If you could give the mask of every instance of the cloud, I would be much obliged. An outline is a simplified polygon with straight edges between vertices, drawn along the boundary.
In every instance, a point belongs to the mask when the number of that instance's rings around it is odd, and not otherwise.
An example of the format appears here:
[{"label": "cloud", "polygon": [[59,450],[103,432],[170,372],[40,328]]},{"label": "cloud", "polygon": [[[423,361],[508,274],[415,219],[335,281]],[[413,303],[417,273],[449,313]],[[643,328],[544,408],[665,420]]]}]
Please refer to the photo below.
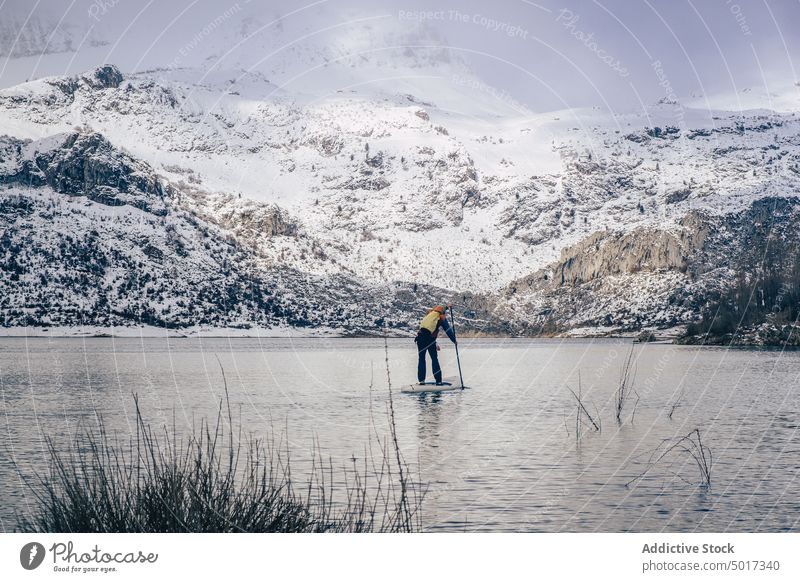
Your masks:
[{"label": "cloud", "polygon": [[[626,110],[664,98],[664,77],[679,99],[738,92],[747,87],[797,80],[798,30],[789,24],[800,20],[800,3],[771,0],[757,8],[748,3],[725,0],[714,2],[648,0],[638,3],[621,0],[550,0],[488,3],[477,0],[409,1],[326,0],[301,3],[284,0],[273,2],[182,0],[167,3],[144,0],[80,0],[71,4],[48,0],[36,4],[17,0],[4,3],[0,35],[6,51],[1,70],[3,87],[45,75],[72,73],[111,61],[127,72],[179,63],[183,66],[255,67],[277,80],[294,72],[293,63],[317,59],[346,62],[351,70],[362,66],[368,75],[370,65],[383,57],[383,66],[393,54],[412,58],[422,54],[422,64],[435,50],[438,60],[463,63],[485,84],[535,111],[587,106]],[[337,83],[333,73],[326,82]]]}]

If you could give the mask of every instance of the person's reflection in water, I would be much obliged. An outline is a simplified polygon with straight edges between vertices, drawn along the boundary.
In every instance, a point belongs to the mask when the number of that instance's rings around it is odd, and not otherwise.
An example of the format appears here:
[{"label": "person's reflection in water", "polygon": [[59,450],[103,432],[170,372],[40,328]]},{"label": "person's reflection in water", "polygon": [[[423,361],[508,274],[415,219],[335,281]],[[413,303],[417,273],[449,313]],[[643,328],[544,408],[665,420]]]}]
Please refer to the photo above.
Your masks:
[{"label": "person's reflection in water", "polygon": [[440,476],[438,472],[441,459],[440,445],[442,412],[444,406],[442,393],[421,393],[418,398],[419,408],[418,428],[419,458],[421,475],[431,486],[444,480],[444,476]]},{"label": "person's reflection in water", "polygon": [[438,446],[438,439],[440,435],[440,426],[442,403],[442,393],[421,393],[419,397],[420,411],[418,427],[418,434],[421,448],[428,446],[435,448]]}]

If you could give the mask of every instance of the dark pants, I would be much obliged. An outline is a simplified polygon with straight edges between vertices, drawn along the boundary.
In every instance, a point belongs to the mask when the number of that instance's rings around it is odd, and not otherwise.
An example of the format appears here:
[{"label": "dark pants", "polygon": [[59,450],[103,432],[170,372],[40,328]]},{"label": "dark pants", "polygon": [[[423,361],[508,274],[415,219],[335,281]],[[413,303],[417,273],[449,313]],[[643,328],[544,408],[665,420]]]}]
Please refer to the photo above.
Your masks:
[{"label": "dark pants", "polygon": [[418,362],[418,381],[421,383],[425,381],[426,375],[426,364],[425,355],[426,351],[430,355],[433,373],[436,382],[442,382],[442,374],[438,358],[436,346],[436,340],[429,330],[423,328],[418,333],[416,339],[419,359]]}]

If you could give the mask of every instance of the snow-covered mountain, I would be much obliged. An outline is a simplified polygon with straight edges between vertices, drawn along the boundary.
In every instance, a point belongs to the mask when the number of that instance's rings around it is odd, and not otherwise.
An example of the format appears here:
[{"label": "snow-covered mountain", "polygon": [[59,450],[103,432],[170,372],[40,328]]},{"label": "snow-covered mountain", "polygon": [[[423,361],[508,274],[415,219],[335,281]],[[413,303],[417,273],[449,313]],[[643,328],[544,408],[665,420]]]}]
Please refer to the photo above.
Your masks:
[{"label": "snow-covered mountain", "polygon": [[[125,76],[111,64],[75,77],[48,77],[0,91],[0,134],[6,134],[2,155],[5,240],[27,232],[26,265],[47,264],[58,272],[79,267],[53,251],[67,235],[84,234],[77,256],[91,256],[90,224],[109,223],[96,245],[127,239],[123,261],[106,265],[96,284],[96,300],[122,310],[133,300],[117,294],[140,261],[154,261],[143,249],[148,239],[159,240],[161,285],[157,298],[137,297],[136,310],[150,313],[186,303],[173,325],[187,325],[201,300],[189,291],[211,280],[206,266],[225,264],[230,298],[242,296],[254,271],[283,310],[272,320],[263,298],[239,299],[241,311],[215,319],[213,303],[200,310],[215,324],[277,325],[296,316],[315,324],[364,329],[384,316],[372,317],[377,305],[401,301],[389,316],[396,325],[412,324],[421,305],[459,296],[474,317],[472,328],[494,332],[557,331],[590,325],[632,329],[650,326],[668,327],[692,322],[741,272],[759,271],[751,250],[775,237],[772,229],[749,231],[749,220],[771,206],[780,207],[782,245],[792,248],[800,170],[800,122],[795,111],[693,109],[665,100],[637,113],[616,116],[600,110],[571,110],[537,115],[490,108],[491,94],[483,101],[452,90],[455,81],[472,79],[456,59],[416,52],[369,62],[361,70],[330,45],[327,53],[309,52],[307,64],[330,61],[340,81],[343,63],[361,74],[371,66],[398,65],[391,71],[437,71],[427,86],[421,80],[359,83],[325,93],[325,80],[296,87],[258,72],[221,68],[164,68]],[[93,140],[125,162],[100,196],[64,168],[57,154],[41,168],[39,151],[94,152],[73,146]],[[7,324],[19,325],[26,300],[9,291],[3,308]],[[170,233],[179,232],[199,254],[181,255]],[[63,306],[80,304],[75,288],[60,301]],[[214,232],[212,250],[203,252],[204,231]],[[147,225],[136,243],[130,233],[133,224]],[[6,246],[5,270],[11,265],[12,247]],[[85,178],[86,167],[73,168]],[[77,212],[82,203],[92,211]]]},{"label": "snow-covered mountain", "polygon": [[2,8],[2,17],[0,21],[0,56],[15,59],[30,57],[40,59],[44,56],[62,53],[73,53],[81,46],[96,48],[108,46],[108,41],[84,19],[60,17],[41,10],[31,10],[32,6],[28,3],[3,2]]},{"label": "snow-covered mountain", "polygon": [[[257,211],[206,219],[184,204],[185,196],[156,175],[151,167],[114,147],[100,133],[70,132],[30,142],[7,137],[0,139],[0,255],[3,326],[125,326],[133,323],[175,328],[227,327],[232,328],[324,328],[373,333],[384,325],[402,328],[424,306],[418,298],[433,296],[453,299],[448,291],[408,284],[367,285],[341,274],[320,278],[298,270],[298,265],[270,262],[248,244],[248,237],[236,235],[252,227],[263,237],[298,237],[294,228],[273,212]],[[484,317],[474,325],[496,327]],[[469,305],[474,303],[470,297],[459,297]]]}]

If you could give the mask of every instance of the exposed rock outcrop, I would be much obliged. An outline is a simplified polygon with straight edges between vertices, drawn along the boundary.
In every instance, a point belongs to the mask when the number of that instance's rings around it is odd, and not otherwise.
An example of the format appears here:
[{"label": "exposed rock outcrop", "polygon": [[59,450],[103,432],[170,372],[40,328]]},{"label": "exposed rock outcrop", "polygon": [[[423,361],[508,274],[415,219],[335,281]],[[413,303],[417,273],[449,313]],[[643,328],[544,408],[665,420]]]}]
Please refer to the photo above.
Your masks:
[{"label": "exposed rock outcrop", "polygon": [[[780,288],[794,289],[797,284],[794,278],[800,262],[797,250],[800,246],[800,198],[763,198],[740,212],[727,215],[711,215],[701,212],[691,212],[681,219],[678,227],[665,230],[649,227],[625,233],[600,231],[563,251],[559,261],[509,285],[503,292],[501,303],[529,313],[542,331],[557,332],[575,327],[596,326],[630,332],[645,327],[665,328],[693,324],[704,318],[720,318],[720,301],[739,301],[729,309],[739,312],[717,322],[715,336],[706,335],[706,342],[720,343],[725,334],[734,335],[729,326],[746,323],[759,331],[760,342],[769,337],[793,337],[791,330],[780,326],[791,323],[783,319],[768,328],[759,327],[771,317],[761,303],[780,295]],[[743,328],[743,336],[754,336]],[[781,313],[790,307],[780,304]],[[784,304],[789,294],[783,293]]]},{"label": "exposed rock outcrop", "polygon": [[111,145],[102,135],[92,132],[74,132],[33,144],[10,138],[3,138],[3,151],[11,155],[3,161],[8,170],[0,177],[0,183],[30,187],[48,186],[57,192],[74,196],[84,196],[98,203],[111,206],[129,205],[156,214],[163,214],[167,211],[164,203],[165,186],[148,165],[135,159]]},{"label": "exposed rock outcrop", "polygon": [[102,89],[115,88],[119,87],[123,80],[123,75],[115,65],[104,65],[91,72],[81,76],[81,80],[94,89]]}]

